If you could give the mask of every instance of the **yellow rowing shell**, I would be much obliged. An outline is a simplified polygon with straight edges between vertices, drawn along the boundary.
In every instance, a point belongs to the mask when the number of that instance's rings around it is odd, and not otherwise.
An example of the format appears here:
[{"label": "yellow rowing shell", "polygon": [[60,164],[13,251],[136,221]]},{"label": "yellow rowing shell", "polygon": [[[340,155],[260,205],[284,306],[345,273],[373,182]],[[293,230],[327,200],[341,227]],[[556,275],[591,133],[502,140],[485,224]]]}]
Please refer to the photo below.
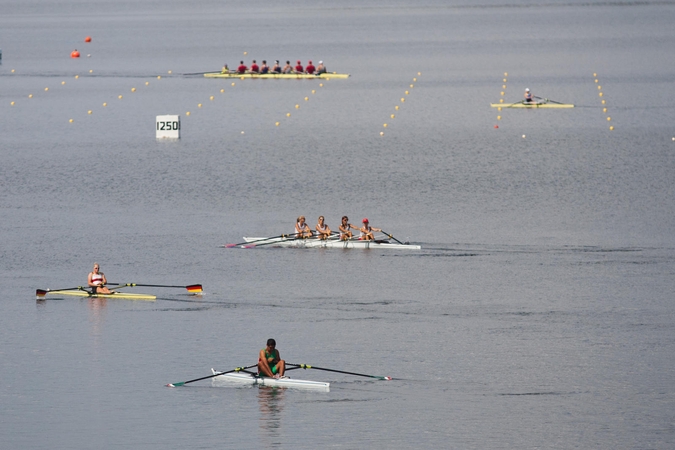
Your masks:
[{"label": "yellow rowing shell", "polygon": [[135,300],[155,300],[157,296],[145,294],[140,294],[121,292],[116,292],[112,294],[92,294],[87,291],[81,290],[56,290],[54,291],[49,291],[46,293],[53,295],[63,295],[84,297],[97,298],[111,298]]},{"label": "yellow rowing shell", "polygon": [[574,104],[548,103],[525,103],[519,102],[511,104],[505,103],[492,103],[490,106],[494,108],[499,108],[497,107],[506,108],[574,108]]},{"label": "yellow rowing shell", "polygon": [[246,78],[265,79],[269,78],[274,79],[280,78],[285,79],[327,79],[336,78],[343,79],[348,78],[351,74],[327,73],[323,73],[319,75],[307,74],[285,74],[269,73],[265,74],[249,73],[240,74],[236,73],[229,73],[214,72],[210,73],[205,73],[203,77],[212,78],[237,78],[241,79]]}]

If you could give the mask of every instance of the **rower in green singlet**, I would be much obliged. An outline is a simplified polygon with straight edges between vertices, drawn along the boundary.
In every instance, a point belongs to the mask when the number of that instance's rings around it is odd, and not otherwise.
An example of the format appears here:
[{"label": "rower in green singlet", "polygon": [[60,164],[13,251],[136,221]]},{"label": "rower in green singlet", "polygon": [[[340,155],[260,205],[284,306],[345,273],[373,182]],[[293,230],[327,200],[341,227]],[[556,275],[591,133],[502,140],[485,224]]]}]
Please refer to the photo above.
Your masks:
[{"label": "rower in green singlet", "polygon": [[275,349],[276,343],[274,339],[267,339],[267,347],[260,351],[258,364],[259,374],[267,377],[280,378],[284,377],[285,369],[285,361],[280,359],[279,351]]}]

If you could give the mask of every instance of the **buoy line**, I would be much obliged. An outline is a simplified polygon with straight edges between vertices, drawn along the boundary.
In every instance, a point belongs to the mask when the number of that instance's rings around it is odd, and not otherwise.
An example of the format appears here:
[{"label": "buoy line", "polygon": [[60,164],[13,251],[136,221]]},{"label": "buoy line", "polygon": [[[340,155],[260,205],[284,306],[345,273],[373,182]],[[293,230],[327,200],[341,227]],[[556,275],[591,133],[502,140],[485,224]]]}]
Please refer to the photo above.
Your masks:
[{"label": "buoy line", "polygon": [[[504,97],[506,93],[508,76],[508,72],[504,72],[504,77],[502,80],[503,83],[502,88],[500,95],[499,104],[504,104]],[[498,106],[500,107],[497,107],[498,114],[496,118],[498,122],[501,121],[501,116],[500,114],[502,110],[502,106]],[[495,123],[494,128],[494,129],[498,129],[500,125],[496,124]],[[524,139],[525,135],[523,135]]]},{"label": "buoy line", "polygon": [[[401,105],[394,105],[394,111],[396,112],[400,110],[400,106],[405,103],[407,97],[411,92],[414,87],[417,81],[417,77],[421,77],[421,72],[417,72],[417,75],[412,79],[412,83],[409,84],[409,88],[404,91],[404,97],[401,97],[400,100]],[[396,113],[392,113],[389,117],[392,120],[396,118]],[[389,127],[389,123],[383,123],[383,128],[385,129]],[[384,136],[384,131],[380,131],[380,136]]]},{"label": "buoy line", "polygon": [[[597,86],[598,94],[598,95],[601,100],[601,104],[603,107],[603,111],[606,115],[606,121],[610,123],[612,119],[608,112],[608,110],[606,106],[606,100],[602,97],[604,97],[604,95],[602,91],[602,87],[599,83],[599,79],[598,78],[597,73],[593,73],[594,81]],[[613,131],[614,130],[614,126],[610,125],[608,130]]]}]

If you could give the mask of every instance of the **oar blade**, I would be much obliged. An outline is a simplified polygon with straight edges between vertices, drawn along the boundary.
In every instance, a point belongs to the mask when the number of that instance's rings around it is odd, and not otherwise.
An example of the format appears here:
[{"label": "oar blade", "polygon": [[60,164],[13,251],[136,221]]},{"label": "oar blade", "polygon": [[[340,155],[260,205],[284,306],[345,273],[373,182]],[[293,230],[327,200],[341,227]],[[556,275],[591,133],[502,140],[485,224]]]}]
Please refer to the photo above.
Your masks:
[{"label": "oar blade", "polygon": [[44,290],[38,289],[36,291],[36,296],[39,297],[45,297],[48,292],[48,290]]},{"label": "oar blade", "polygon": [[195,285],[190,285],[186,286],[187,291],[190,293],[199,293],[203,291],[202,286],[201,284],[193,284]]},{"label": "oar blade", "polygon": [[234,248],[238,246],[237,244],[227,244],[223,246],[226,248]]},{"label": "oar blade", "polygon": [[184,382],[180,382],[176,383],[170,383],[165,386],[169,387],[179,387],[184,385],[186,383]]}]

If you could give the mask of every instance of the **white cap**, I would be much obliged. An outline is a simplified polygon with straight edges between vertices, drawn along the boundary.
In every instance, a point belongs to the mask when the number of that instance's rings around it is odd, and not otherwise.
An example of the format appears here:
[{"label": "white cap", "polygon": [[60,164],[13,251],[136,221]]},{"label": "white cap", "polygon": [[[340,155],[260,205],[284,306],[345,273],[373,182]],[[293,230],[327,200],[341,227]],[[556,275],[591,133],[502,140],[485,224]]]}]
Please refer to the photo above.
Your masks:
[{"label": "white cap", "polygon": [[323,64],[323,61],[319,61],[319,64]]},{"label": "white cap", "polygon": [[528,88],[526,88],[525,91],[528,92],[531,90]]}]

